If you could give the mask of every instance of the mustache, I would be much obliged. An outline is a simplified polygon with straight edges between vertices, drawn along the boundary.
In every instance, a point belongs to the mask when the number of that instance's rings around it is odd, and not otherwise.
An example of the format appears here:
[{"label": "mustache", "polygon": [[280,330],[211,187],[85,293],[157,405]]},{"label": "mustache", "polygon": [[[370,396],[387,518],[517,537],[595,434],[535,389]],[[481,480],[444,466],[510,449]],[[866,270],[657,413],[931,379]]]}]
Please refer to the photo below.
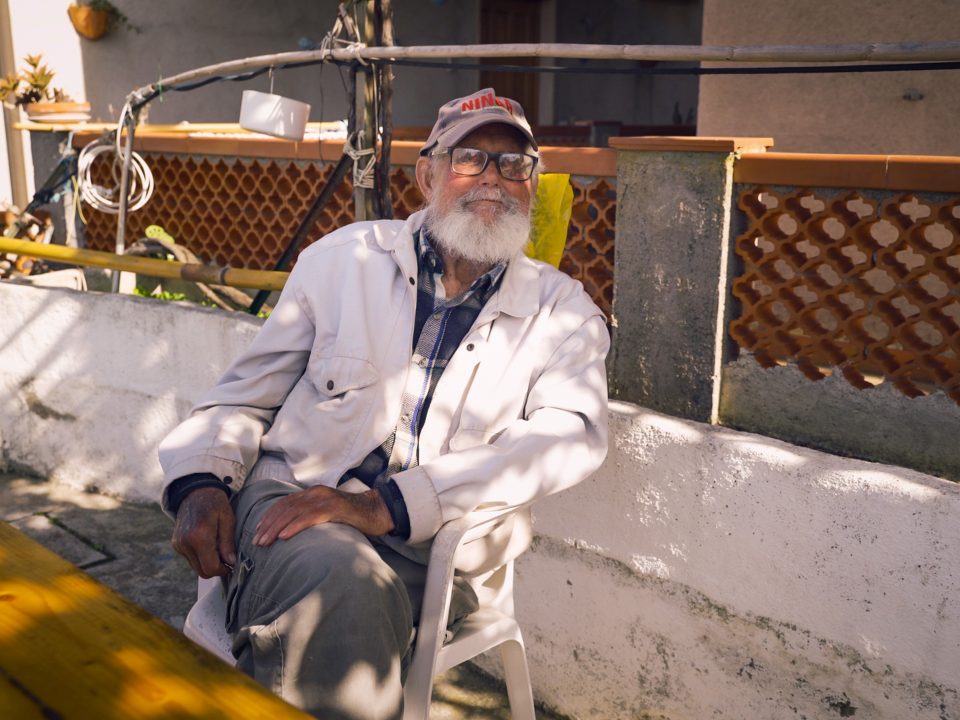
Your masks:
[{"label": "mustache", "polygon": [[464,194],[457,201],[457,210],[467,210],[470,203],[478,201],[494,201],[504,205],[508,211],[514,212],[520,210],[520,205],[519,201],[508,194],[502,189],[497,187],[493,187],[477,186]]}]

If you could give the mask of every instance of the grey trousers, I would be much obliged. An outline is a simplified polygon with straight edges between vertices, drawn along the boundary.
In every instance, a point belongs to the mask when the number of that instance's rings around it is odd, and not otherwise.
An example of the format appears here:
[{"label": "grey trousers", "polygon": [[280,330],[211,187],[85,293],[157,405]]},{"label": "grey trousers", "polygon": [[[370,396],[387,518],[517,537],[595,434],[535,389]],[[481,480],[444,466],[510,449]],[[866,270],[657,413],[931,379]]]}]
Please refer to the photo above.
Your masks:
[{"label": "grey trousers", "polygon": [[[279,540],[269,547],[252,546],[256,525],[273,501],[302,488],[292,483],[268,476],[249,482],[232,501],[237,518],[237,566],[225,584],[227,604],[227,628],[233,636],[233,652],[239,668],[286,701],[319,718],[354,720],[386,720],[402,716],[402,684],[412,649],[413,630],[420,608],[427,569],[349,526],[331,523],[312,527],[285,541]],[[466,582],[456,582],[451,612],[454,621],[476,608],[476,597]]]}]

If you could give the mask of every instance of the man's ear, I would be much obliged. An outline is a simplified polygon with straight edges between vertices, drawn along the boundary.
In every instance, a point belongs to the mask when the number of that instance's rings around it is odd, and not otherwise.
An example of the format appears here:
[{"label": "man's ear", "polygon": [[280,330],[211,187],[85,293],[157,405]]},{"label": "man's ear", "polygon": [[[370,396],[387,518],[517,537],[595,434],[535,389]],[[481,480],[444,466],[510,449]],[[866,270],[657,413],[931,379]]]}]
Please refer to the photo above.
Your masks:
[{"label": "man's ear", "polygon": [[417,182],[420,190],[425,199],[430,202],[433,192],[433,172],[431,160],[427,157],[419,157],[415,167],[415,173]]}]

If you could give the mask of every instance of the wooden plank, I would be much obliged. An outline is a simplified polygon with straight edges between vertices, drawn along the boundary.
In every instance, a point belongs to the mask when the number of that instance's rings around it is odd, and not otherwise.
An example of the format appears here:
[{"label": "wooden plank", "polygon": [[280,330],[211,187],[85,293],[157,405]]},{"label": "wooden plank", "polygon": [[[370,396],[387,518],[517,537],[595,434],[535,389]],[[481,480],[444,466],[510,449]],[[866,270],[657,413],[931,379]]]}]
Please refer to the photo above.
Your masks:
[{"label": "wooden plank", "polygon": [[742,152],[748,150],[761,151],[774,145],[773,138],[761,137],[719,137],[697,136],[641,136],[639,137],[614,137],[609,140],[610,146],[619,150],[651,151],[660,152]]},{"label": "wooden plank", "polygon": [[121,718],[236,718],[291,719],[308,717],[137,606],[122,597],[8,525],[0,521],[0,718],[57,718],[63,720]]},{"label": "wooden plank", "polygon": [[[304,141],[300,143],[253,134],[247,136],[227,135],[220,136],[210,135],[193,136],[156,131],[150,125],[139,128],[135,137],[135,149],[141,152],[165,152],[183,154],[270,159],[290,159],[335,162],[342,153],[343,140]],[[616,177],[616,151],[609,148],[541,146],[540,151],[549,172],[601,177]],[[393,140],[391,163],[393,167],[406,166],[411,167],[416,164],[423,141]],[[100,137],[99,133],[82,131],[75,134],[73,140],[74,148],[80,148]],[[680,144],[672,149],[685,149]]]},{"label": "wooden plank", "polygon": [[907,156],[788,153],[744,153],[734,165],[734,182],[745,184],[780,185],[806,187],[829,187],[859,189],[905,190],[939,192],[960,192],[960,158],[948,156]]}]

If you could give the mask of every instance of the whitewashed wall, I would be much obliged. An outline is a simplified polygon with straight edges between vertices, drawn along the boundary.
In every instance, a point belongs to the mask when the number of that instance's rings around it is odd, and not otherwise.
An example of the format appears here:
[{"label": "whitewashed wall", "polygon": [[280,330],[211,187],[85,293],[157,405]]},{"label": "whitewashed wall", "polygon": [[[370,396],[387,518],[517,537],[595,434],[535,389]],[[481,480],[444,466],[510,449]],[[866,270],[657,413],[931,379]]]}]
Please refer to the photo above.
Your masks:
[{"label": "whitewashed wall", "polygon": [[[954,129],[960,102],[957,86],[960,70],[898,72],[700,76],[698,136],[774,137],[777,151],[794,152],[948,155],[960,155],[960,139]],[[804,0],[703,0],[702,45],[794,45],[931,42],[954,40],[960,16],[960,4],[949,0]]]},{"label": "whitewashed wall", "polygon": [[[955,484],[907,470],[828,455],[754,435],[673,418],[623,403],[611,404],[611,455],[595,478],[537,506],[535,547],[518,563],[518,603],[538,698],[575,718],[823,718],[938,719],[960,717],[960,488]],[[127,297],[0,284],[0,449],[7,466],[27,467],[58,482],[99,489],[135,501],[153,501],[159,492],[160,474],[155,452],[158,441],[253,335],[260,323],[245,317]]]},{"label": "whitewashed wall", "polygon": [[160,440],[222,372],[227,361],[249,343],[262,322],[244,315],[227,315],[211,310],[135,297],[0,283],[0,461],[74,487],[91,488],[140,503],[157,501],[163,477],[155,451]]},{"label": "whitewashed wall", "polygon": [[854,717],[921,720],[960,717],[960,486],[909,470],[830,455],[755,435],[673,418],[623,403],[611,403],[611,453],[598,475],[566,493],[542,502],[535,513],[538,545],[519,562],[519,610],[528,640],[534,683],[541,699],[577,718],[632,718],[641,717],[757,719]]}]

